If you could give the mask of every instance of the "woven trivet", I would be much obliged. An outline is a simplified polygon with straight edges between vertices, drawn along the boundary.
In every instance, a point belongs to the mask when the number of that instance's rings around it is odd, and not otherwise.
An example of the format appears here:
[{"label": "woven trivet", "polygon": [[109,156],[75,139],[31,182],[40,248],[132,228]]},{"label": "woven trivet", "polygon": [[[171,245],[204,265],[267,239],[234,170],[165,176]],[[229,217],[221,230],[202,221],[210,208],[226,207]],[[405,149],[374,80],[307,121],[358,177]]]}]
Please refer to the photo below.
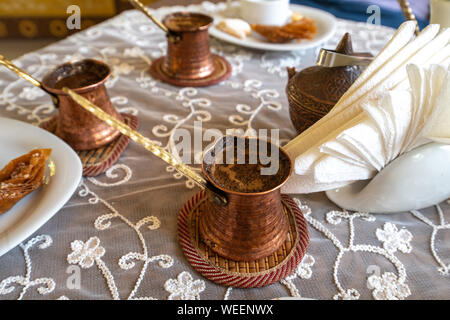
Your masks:
[{"label": "woven trivet", "polygon": [[218,83],[227,79],[231,74],[232,68],[229,62],[224,58],[218,55],[212,54],[212,57],[214,62],[215,68],[213,73],[207,77],[199,79],[184,79],[174,78],[167,74],[162,68],[164,61],[165,57],[159,58],[153,62],[150,68],[150,73],[153,77],[162,81],[176,86],[189,87],[201,87],[210,86]]},{"label": "woven trivet", "polygon": [[306,222],[301,211],[292,199],[286,195],[282,195],[283,207],[290,224],[290,230],[285,242],[279,250],[273,254],[260,260],[239,262],[221,257],[208,248],[199,237],[199,217],[203,212],[207,198],[205,191],[201,191],[188,201],[180,212],[178,218],[178,239],[187,260],[198,272],[210,280],[221,285],[242,288],[251,288],[269,285],[282,279],[294,272],[305,254],[309,239]]},{"label": "woven trivet", "polygon": [[[91,177],[99,175],[103,173],[113,165],[114,165],[126,148],[130,141],[130,138],[124,135],[121,135],[112,142],[104,146],[97,149],[82,151],[76,151],[81,160],[83,167],[83,176]],[[138,127],[138,118],[132,115],[125,113],[121,113],[125,123],[136,131]],[[54,134],[55,134],[57,122],[57,115],[49,120],[41,124],[40,127]]]}]

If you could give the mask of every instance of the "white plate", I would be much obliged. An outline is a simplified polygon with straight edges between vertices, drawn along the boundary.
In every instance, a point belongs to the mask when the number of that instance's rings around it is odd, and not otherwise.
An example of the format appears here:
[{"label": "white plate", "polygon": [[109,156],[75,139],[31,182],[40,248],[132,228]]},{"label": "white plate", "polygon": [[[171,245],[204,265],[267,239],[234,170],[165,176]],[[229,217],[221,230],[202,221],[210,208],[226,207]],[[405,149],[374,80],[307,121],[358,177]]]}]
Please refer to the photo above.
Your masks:
[{"label": "white plate", "polygon": [[0,117],[0,169],[13,159],[25,154],[36,148],[52,148],[51,156],[56,168],[56,174],[51,179],[48,185],[43,186],[23,199],[10,210],[0,216],[0,256],[16,246],[29,237],[61,209],[70,198],[76,189],[80,181],[82,173],[82,164],[76,153],[63,141],[49,132],[24,122]]},{"label": "white plate", "polygon": [[306,6],[291,4],[290,7],[293,12],[298,12],[306,17],[314,20],[318,29],[316,34],[312,40],[303,40],[298,43],[294,42],[282,44],[276,44],[268,42],[254,32],[244,39],[240,39],[222,31],[215,27],[217,24],[226,17],[219,13],[213,15],[214,21],[214,25],[209,30],[210,35],[218,39],[237,45],[250,48],[273,51],[284,51],[301,50],[317,46],[322,43],[330,39],[336,31],[337,25],[336,19],[333,15],[322,10]]}]

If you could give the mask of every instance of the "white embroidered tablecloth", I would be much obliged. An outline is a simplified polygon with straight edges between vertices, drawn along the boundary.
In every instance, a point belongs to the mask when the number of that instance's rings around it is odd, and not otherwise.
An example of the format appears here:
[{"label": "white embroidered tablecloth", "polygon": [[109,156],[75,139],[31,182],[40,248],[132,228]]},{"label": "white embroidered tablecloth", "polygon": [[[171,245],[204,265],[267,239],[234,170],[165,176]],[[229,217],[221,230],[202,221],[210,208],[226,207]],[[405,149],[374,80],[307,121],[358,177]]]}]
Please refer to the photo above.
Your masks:
[{"label": "white embroidered tablecloth", "polygon": [[[205,279],[188,264],[177,242],[177,216],[184,203],[197,192],[198,188],[136,144],[130,144],[117,163],[105,175],[84,179],[71,199],[60,211],[31,237],[0,258],[0,299],[177,299],[269,299],[291,295],[317,299],[450,299],[450,205],[446,203],[419,211],[385,215],[377,215],[343,212],[329,201],[323,193],[295,196],[307,219],[311,240],[307,254],[295,274],[271,286],[255,289],[231,289],[217,285]],[[313,64],[319,48],[296,52],[282,53],[253,51],[212,39],[212,51],[226,57],[233,67],[233,74],[228,80],[216,86],[198,89],[173,87],[152,79],[147,72],[151,61],[165,53],[166,41],[164,34],[139,12],[132,10],[41,50],[27,54],[14,62],[39,79],[62,62],[75,59],[92,58],[103,60],[113,68],[113,76],[107,83],[108,92],[117,109],[137,115],[140,120],[140,132],[171,150],[176,131],[182,128],[192,130],[195,119],[203,121],[203,128],[240,128],[244,129],[279,128],[282,144],[297,135],[289,119],[287,98],[284,91],[287,80],[286,66],[296,66],[298,70]],[[0,72],[0,116],[18,119],[38,125],[52,116],[54,109],[48,96],[4,68]],[[377,53],[395,31],[385,27],[339,20],[337,34],[322,47],[334,48],[345,32],[351,32],[356,50]],[[205,2],[201,5],[188,7],[189,10],[210,12],[225,7]],[[156,10],[158,16],[187,8],[171,7]]]}]

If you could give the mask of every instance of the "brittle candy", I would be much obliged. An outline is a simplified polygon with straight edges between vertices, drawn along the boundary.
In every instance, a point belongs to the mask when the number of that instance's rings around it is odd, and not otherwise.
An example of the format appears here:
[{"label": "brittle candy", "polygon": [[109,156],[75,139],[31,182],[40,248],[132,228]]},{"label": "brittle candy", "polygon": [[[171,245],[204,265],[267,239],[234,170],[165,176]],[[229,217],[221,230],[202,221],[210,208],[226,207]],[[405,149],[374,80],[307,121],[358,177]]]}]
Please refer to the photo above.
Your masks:
[{"label": "brittle candy", "polygon": [[252,30],[258,33],[264,37],[270,42],[277,43],[285,43],[291,41],[295,39],[299,41],[303,39],[312,39],[313,35],[316,34],[317,30],[313,20],[304,17],[302,18],[286,24],[282,26],[273,26],[253,24],[251,26]]},{"label": "brittle candy", "polygon": [[4,213],[9,210],[19,201],[27,195],[36,190],[43,184],[47,159],[48,159],[51,153],[51,149],[35,149],[27,154],[13,160],[8,163],[0,172],[0,214]]}]

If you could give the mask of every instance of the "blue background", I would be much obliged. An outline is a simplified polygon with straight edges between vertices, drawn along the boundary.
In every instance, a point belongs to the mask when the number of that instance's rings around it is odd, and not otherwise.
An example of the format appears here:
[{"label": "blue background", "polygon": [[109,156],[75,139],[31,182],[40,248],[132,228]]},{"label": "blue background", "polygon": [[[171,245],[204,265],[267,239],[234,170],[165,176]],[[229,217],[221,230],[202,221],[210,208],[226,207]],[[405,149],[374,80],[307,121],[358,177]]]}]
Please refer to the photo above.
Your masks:
[{"label": "blue background", "polygon": [[[362,2],[355,0],[291,0],[291,3],[296,4],[300,4],[318,8],[329,12],[339,18],[358,21],[367,22],[367,20],[371,15],[371,13],[366,13],[367,9],[370,4],[366,1]],[[403,15],[399,5],[398,11],[380,6],[381,17],[380,21],[382,25],[398,28],[401,23],[405,21],[405,17]],[[421,30],[430,23],[427,20],[417,18]],[[373,4],[377,5],[377,2],[373,0]],[[390,0],[396,3],[396,0]]]}]

